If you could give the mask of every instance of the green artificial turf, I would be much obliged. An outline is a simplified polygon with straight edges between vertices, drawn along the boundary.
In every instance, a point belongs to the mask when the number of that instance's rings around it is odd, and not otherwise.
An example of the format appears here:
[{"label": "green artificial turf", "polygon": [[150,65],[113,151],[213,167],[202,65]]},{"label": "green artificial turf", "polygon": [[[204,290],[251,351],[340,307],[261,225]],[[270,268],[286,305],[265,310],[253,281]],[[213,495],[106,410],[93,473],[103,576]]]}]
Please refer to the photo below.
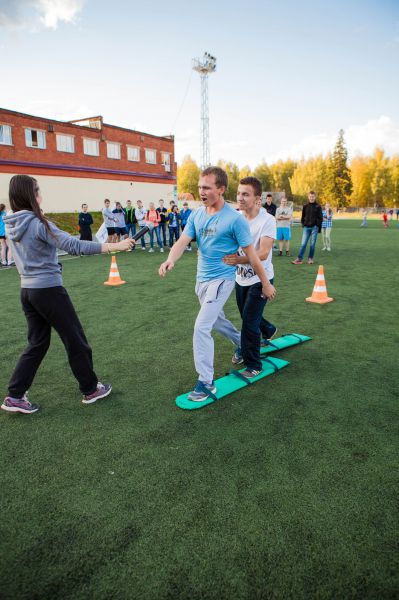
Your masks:
[{"label": "green artificial turf", "polygon": [[[319,236],[315,265],[292,266],[288,257],[274,257],[278,297],[265,311],[283,334],[293,331],[311,336],[313,341],[281,351],[276,356],[290,361],[289,367],[200,411],[179,411],[174,398],[190,389],[196,379],[191,350],[193,325],[198,307],[194,291],[196,252],[186,253],[166,279],[160,279],[156,269],[167,254],[136,252],[116,255],[120,273],[127,284],[117,288],[105,287],[110,261],[106,255],[63,260],[65,282],[94,351],[95,367],[101,380],[113,382],[114,390],[109,398],[90,406],[81,405],[79,391],[67,364],[65,352],[56,334],[30,392],[30,399],[42,405],[42,411],[32,416],[0,414],[1,473],[0,566],[0,598],[16,600],[140,599],[147,600],[251,599],[389,599],[398,597],[397,447],[398,397],[398,315],[397,310],[399,229],[384,230],[378,221],[363,230],[355,220],[334,224],[331,254],[322,253]],[[15,270],[0,271],[1,327],[1,388],[5,393],[10,373],[25,343],[26,329],[18,298],[19,280]],[[325,306],[308,304],[320,262],[324,264],[328,293],[335,301]],[[231,367],[232,346],[216,334],[215,376],[220,377]],[[239,326],[238,314],[233,296],[226,307],[226,314]],[[293,248],[297,250],[300,230],[295,226]]]}]

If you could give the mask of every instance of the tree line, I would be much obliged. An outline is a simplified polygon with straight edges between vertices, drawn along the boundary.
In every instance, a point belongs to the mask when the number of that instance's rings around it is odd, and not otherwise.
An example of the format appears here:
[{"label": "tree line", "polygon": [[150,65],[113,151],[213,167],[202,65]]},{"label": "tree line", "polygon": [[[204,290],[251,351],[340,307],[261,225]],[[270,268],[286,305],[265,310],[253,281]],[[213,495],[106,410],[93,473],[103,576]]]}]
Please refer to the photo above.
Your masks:
[{"label": "tree line", "polygon": [[[264,160],[252,171],[248,165],[241,168],[234,163],[220,160],[216,164],[226,170],[230,182],[225,195],[226,200],[234,201],[240,179],[250,175],[257,177],[262,182],[263,190],[269,192],[284,192],[287,198],[297,204],[305,203],[309,190],[314,190],[322,203],[329,202],[334,208],[357,207],[373,207],[377,208],[399,206],[399,155],[388,157],[382,149],[377,147],[371,156],[356,155],[349,163],[344,137],[344,131],[340,130],[336,144],[331,153],[297,161],[289,159],[267,164]],[[198,199],[198,177],[201,169],[188,154],[177,168],[178,193],[191,193],[194,198]]]}]

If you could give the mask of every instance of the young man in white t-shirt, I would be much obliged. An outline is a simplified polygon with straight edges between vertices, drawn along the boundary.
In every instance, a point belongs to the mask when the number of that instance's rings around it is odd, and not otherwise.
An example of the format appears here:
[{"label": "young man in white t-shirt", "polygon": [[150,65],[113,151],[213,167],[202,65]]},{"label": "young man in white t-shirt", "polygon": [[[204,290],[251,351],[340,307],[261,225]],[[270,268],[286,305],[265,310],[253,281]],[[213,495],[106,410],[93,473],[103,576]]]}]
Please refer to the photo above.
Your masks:
[{"label": "young man in white t-shirt", "polygon": [[[277,328],[262,317],[267,298],[262,294],[262,285],[244,253],[239,249],[238,254],[227,255],[224,259],[225,264],[236,265],[236,283],[235,287],[237,304],[242,318],[241,341],[241,348],[236,351],[231,362],[235,364],[245,363],[246,369],[241,374],[249,379],[258,376],[263,368],[260,356],[261,338],[261,332],[264,339],[269,340],[275,335]],[[252,242],[265,270],[269,282],[273,286],[274,274],[272,262],[272,250],[274,241],[276,237],[276,219],[261,206],[262,187],[260,181],[252,176],[241,179],[237,193],[237,200],[239,208],[243,213],[249,225],[252,238]]]}]

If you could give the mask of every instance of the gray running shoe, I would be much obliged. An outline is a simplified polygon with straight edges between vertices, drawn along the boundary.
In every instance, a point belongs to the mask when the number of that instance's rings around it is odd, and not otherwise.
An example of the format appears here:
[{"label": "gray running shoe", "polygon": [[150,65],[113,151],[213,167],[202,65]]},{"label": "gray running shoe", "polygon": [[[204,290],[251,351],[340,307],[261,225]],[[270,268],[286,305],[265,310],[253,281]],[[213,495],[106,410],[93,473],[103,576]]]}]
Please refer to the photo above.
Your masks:
[{"label": "gray running shoe", "polygon": [[237,347],[233,355],[232,359],[232,363],[235,364],[242,364],[243,362],[243,358],[241,352],[241,348],[239,347]]},{"label": "gray running shoe", "polygon": [[86,404],[90,404],[109,395],[112,390],[112,384],[103,384],[100,382],[98,382],[96,390],[92,394],[86,395],[82,398],[82,403]]},{"label": "gray running shoe", "polygon": [[39,405],[31,403],[27,398],[26,393],[22,398],[18,399],[9,396],[5,397],[3,403],[0,408],[5,411],[10,412],[17,412],[25,414],[31,414],[36,412],[40,409]]},{"label": "gray running shoe", "polygon": [[198,380],[193,391],[188,395],[188,399],[192,401],[196,401],[198,402],[206,400],[211,394],[215,394],[217,390],[213,382],[212,384],[208,384]]}]

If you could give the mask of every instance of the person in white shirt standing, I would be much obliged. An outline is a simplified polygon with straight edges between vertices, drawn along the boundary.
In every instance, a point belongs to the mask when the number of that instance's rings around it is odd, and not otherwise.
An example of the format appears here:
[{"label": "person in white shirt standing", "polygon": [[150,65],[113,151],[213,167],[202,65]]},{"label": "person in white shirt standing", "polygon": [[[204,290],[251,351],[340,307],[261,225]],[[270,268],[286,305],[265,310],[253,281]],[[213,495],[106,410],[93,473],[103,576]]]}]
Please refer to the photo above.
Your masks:
[{"label": "person in white shirt standing", "polygon": [[[260,356],[261,340],[261,333],[264,340],[270,340],[278,330],[274,325],[263,318],[263,312],[267,299],[262,293],[262,285],[259,279],[244,253],[239,249],[238,254],[232,254],[224,257],[224,263],[237,266],[235,291],[238,308],[242,318],[241,341],[241,348],[234,353],[232,360],[233,364],[245,363],[246,369],[241,374],[248,379],[258,376],[263,368]],[[253,245],[264,268],[269,282],[273,287],[274,275],[272,260],[272,249],[276,234],[276,219],[261,206],[262,185],[260,181],[253,177],[247,177],[240,180],[237,193],[238,206],[248,221],[252,238]]]},{"label": "person in white shirt standing", "polygon": [[289,249],[291,237],[291,226],[292,222],[293,212],[292,208],[288,204],[287,200],[284,196],[280,202],[280,206],[277,208],[275,218],[276,216],[277,228],[277,239],[279,243],[279,256],[282,256],[284,243],[285,241],[285,252],[286,256],[290,256]]},{"label": "person in white shirt standing", "polygon": [[[146,225],[146,220],[145,222],[147,210],[144,207],[141,200],[137,200],[137,207],[135,210],[135,214],[139,227],[140,230],[144,228]],[[145,237],[144,235],[140,238],[141,246],[142,250],[146,249]]]}]

